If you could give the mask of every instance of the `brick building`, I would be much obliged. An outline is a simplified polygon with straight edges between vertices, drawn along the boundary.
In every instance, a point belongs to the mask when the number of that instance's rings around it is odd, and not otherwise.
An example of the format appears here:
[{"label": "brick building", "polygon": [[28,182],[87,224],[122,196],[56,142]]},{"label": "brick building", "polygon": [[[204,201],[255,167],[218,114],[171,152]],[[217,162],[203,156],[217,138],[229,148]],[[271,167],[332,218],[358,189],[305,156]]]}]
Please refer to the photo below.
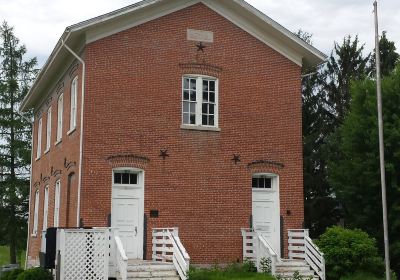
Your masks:
[{"label": "brick building", "polygon": [[151,232],[153,228],[178,227],[181,239],[194,264],[227,263],[243,258],[241,228],[255,228],[264,232],[275,251],[282,256],[288,255],[287,230],[302,228],[304,217],[303,205],[301,79],[302,70],[324,62],[324,55],[242,0],[146,0],[137,4],[67,27],[21,106],[21,111],[34,110],[34,121],[28,251],[28,263],[37,265],[42,231],[49,227],[118,227],[128,256],[134,259],[151,258]]}]

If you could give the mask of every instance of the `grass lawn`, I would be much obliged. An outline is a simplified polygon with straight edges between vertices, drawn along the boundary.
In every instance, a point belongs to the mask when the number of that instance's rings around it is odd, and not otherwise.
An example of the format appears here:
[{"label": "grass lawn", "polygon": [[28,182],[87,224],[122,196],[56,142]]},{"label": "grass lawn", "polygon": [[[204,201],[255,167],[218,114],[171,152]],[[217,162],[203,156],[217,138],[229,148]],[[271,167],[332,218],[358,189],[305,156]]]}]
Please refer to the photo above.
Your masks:
[{"label": "grass lawn", "polygon": [[212,271],[198,270],[190,274],[189,280],[238,280],[242,279],[253,280],[275,280],[275,278],[271,276],[261,274],[257,273],[245,272],[232,272],[216,271]]},{"label": "grass lawn", "polygon": [[198,269],[192,268],[189,273],[189,280],[238,280],[242,279],[249,280],[277,280],[272,276],[253,272],[255,267],[249,265],[249,263],[245,264],[233,264],[225,268],[221,268],[215,267],[211,269]]},{"label": "grass lawn", "polygon": [[[6,246],[0,246],[0,266],[11,263],[9,261],[9,248]],[[25,263],[25,251],[22,251],[17,260],[20,265],[21,266],[23,267]]]}]

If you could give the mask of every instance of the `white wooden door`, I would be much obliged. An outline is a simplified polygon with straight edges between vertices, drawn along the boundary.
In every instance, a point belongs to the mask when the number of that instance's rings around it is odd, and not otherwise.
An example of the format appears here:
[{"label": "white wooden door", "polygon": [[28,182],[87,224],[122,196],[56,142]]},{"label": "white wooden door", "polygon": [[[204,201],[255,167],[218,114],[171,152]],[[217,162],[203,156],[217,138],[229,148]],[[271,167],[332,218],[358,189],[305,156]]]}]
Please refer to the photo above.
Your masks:
[{"label": "white wooden door", "polygon": [[113,173],[112,201],[111,218],[111,227],[117,229],[123,244],[123,247],[129,259],[143,259],[143,249],[144,197],[144,172],[135,171],[123,169],[115,169]]},{"label": "white wooden door", "polygon": [[253,188],[252,197],[252,206],[253,228],[257,231],[262,233],[262,234],[268,241],[273,248],[276,253],[280,256],[280,226],[279,195],[277,183],[277,179],[273,179],[271,189],[257,189]]},{"label": "white wooden door", "polygon": [[124,249],[129,259],[137,259],[143,256],[139,255],[141,243],[139,239],[142,235],[138,232],[143,229],[141,229],[139,223],[140,202],[138,198],[113,198],[112,221],[112,227],[117,228],[118,232],[123,244]]}]

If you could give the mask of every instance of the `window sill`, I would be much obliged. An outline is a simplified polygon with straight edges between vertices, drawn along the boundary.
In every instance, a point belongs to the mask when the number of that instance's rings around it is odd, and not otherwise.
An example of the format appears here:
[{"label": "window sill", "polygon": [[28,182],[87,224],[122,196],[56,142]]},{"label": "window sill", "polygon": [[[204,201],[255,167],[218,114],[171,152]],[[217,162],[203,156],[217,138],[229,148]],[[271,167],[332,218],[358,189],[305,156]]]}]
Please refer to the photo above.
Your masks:
[{"label": "window sill", "polygon": [[41,157],[37,157],[36,159],[35,157],[35,161],[39,161]]},{"label": "window sill", "polygon": [[32,237],[36,238],[37,236],[37,234],[33,234],[35,233],[31,234],[31,238]]},{"label": "window sill", "polygon": [[55,144],[55,146],[59,145],[62,141],[62,139],[59,139]]},{"label": "window sill", "polygon": [[220,132],[221,130],[221,128],[215,127],[200,126],[188,125],[181,125],[181,129],[188,130],[206,131],[216,132]]},{"label": "window sill", "polygon": [[70,135],[76,131],[76,127],[72,128],[67,132],[67,135]]},{"label": "window sill", "polygon": [[47,154],[50,150],[50,148],[49,148],[45,150],[44,153],[45,154]]}]

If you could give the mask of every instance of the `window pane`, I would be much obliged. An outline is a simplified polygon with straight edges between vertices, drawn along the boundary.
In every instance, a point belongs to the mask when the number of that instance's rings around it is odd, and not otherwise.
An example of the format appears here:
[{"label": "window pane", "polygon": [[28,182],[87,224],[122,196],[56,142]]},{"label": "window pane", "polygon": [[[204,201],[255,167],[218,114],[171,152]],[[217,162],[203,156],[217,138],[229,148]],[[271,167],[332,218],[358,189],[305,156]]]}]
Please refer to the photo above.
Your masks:
[{"label": "window pane", "polygon": [[183,116],[183,123],[185,124],[189,124],[190,123],[189,118],[190,114],[188,113],[184,113]]},{"label": "window pane", "polygon": [[207,120],[207,115],[203,115],[202,118],[202,125],[208,125]]},{"label": "window pane", "polygon": [[189,112],[189,102],[183,102],[183,111],[184,113]]},{"label": "window pane", "polygon": [[114,173],[114,183],[116,184],[120,184],[121,182],[121,173]]},{"label": "window pane", "polygon": [[207,92],[208,90],[208,81],[207,80],[203,80],[203,92]]},{"label": "window pane", "polygon": [[189,89],[189,79],[185,78],[184,81],[183,89],[184,88],[185,89]]},{"label": "window pane", "polygon": [[265,178],[265,188],[270,189],[272,188],[272,179],[270,178]]},{"label": "window pane", "polygon": [[129,173],[122,173],[122,184],[129,184]]},{"label": "window pane", "polygon": [[211,92],[209,94],[209,101],[213,103],[215,103],[215,93]]},{"label": "window pane", "polygon": [[215,90],[215,81],[209,81],[209,90],[214,92]]},{"label": "window pane", "polygon": [[191,79],[190,82],[190,89],[194,91],[196,90],[196,80],[195,79]]},{"label": "window pane", "polygon": [[204,114],[208,114],[208,104],[202,104],[202,113]]},{"label": "window pane", "polygon": [[258,188],[258,182],[257,178],[252,178],[252,188]]},{"label": "window pane", "polygon": [[208,102],[208,92],[203,92],[203,102]]},{"label": "window pane", "polygon": [[209,104],[209,114],[214,115],[214,111],[215,105],[211,104]]},{"label": "window pane", "polygon": [[190,103],[190,113],[191,113],[195,114],[196,112],[196,103]]},{"label": "window pane", "polygon": [[196,91],[191,91],[190,94],[190,101],[196,101]]},{"label": "window pane", "polygon": [[212,115],[209,116],[209,121],[208,125],[213,126],[214,126],[214,116]]},{"label": "window pane", "polygon": [[191,114],[190,117],[190,124],[196,124],[196,115],[195,114]]},{"label": "window pane", "polygon": [[130,174],[130,184],[137,184],[137,174]]},{"label": "window pane", "polygon": [[184,89],[183,96],[184,101],[185,100],[189,100],[189,91],[185,90]]}]

